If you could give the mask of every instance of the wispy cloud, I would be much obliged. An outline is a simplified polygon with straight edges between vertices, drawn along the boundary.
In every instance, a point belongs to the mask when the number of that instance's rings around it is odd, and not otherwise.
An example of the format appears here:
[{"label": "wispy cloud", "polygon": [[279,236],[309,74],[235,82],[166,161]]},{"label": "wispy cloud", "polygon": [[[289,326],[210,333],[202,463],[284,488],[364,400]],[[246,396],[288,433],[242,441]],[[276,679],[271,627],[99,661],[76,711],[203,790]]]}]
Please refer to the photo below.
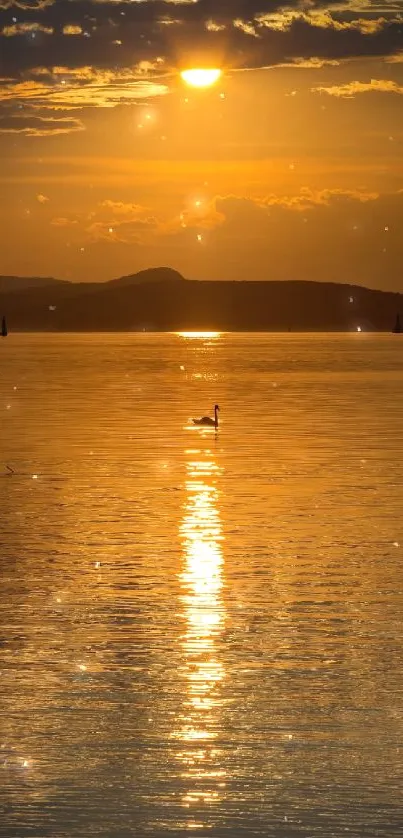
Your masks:
[{"label": "wispy cloud", "polygon": [[64,117],[58,118],[14,114],[0,117],[0,134],[20,134],[29,137],[43,137],[70,133],[85,130],[85,127],[79,119],[68,118]]},{"label": "wispy cloud", "polygon": [[[315,29],[332,30],[336,32],[342,32],[353,31],[358,32],[362,35],[373,35],[383,30],[392,20],[384,16],[353,17],[345,20],[340,16],[335,16],[330,9],[316,9],[305,11],[298,9],[293,10],[284,8],[278,11],[259,15],[257,19],[259,25],[278,32],[285,32],[290,30],[295,23],[304,22]],[[393,22],[397,23],[400,18],[394,17]]]},{"label": "wispy cloud", "polygon": [[166,85],[149,79],[147,65],[141,64],[139,66],[118,71],[114,70],[97,70],[88,66],[71,69],[61,66],[55,66],[50,70],[44,67],[33,68],[30,79],[16,82],[6,81],[0,84],[0,102],[12,102],[34,106],[42,109],[65,110],[96,107],[101,108],[112,108],[122,104],[132,104],[136,101],[163,96],[169,91]]},{"label": "wispy cloud", "polygon": [[386,93],[403,94],[403,86],[398,84],[396,81],[381,79],[372,79],[368,82],[354,81],[340,85],[324,86],[313,87],[311,92],[322,93],[338,98],[353,98],[357,95],[365,93]]},{"label": "wispy cloud", "polygon": [[340,60],[321,58],[312,56],[308,58],[297,57],[288,62],[283,62],[274,66],[281,68],[304,69],[314,70],[321,69],[325,66],[340,66]]},{"label": "wispy cloud", "polygon": [[40,11],[44,9],[48,6],[52,6],[56,0],[0,0],[0,9],[6,10],[15,7],[16,9],[20,9],[28,11]]},{"label": "wispy cloud", "polygon": [[241,19],[242,18],[236,18],[233,22],[233,26],[237,29],[241,30],[245,35],[256,38],[259,38],[260,36],[255,24]]},{"label": "wispy cloud", "polygon": [[112,245],[119,243],[141,243],[158,225],[157,220],[149,208],[141,205],[108,199],[98,202],[90,212],[79,212],[64,216],[60,216],[53,218],[50,225],[61,228],[74,227],[79,230],[83,240],[92,242],[107,241]]},{"label": "wispy cloud", "polygon": [[217,198],[207,201],[197,201],[193,202],[172,218],[161,220],[158,226],[158,231],[159,235],[173,235],[186,230],[201,231],[205,231],[213,229],[221,224],[225,221],[225,217],[217,208]]},{"label": "wispy cloud", "polygon": [[44,26],[37,22],[18,22],[5,27],[1,30],[0,35],[5,37],[24,36],[29,35],[34,38],[38,32],[47,35],[52,35],[54,31],[52,27]]}]

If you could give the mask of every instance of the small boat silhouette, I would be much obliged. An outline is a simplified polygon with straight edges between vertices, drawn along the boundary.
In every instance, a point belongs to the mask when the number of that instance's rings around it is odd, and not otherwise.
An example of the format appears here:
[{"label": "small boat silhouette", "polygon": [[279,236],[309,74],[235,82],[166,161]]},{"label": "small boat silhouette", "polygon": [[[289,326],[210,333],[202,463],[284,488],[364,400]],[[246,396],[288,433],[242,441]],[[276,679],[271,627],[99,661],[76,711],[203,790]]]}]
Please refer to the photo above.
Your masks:
[{"label": "small boat silhouette", "polygon": [[402,328],[400,318],[399,312],[396,317],[395,325],[392,331],[392,333],[396,334],[400,334],[402,332]]},{"label": "small boat silhouette", "polygon": [[2,317],[1,334],[2,337],[7,337],[8,333],[8,332],[5,315]]}]

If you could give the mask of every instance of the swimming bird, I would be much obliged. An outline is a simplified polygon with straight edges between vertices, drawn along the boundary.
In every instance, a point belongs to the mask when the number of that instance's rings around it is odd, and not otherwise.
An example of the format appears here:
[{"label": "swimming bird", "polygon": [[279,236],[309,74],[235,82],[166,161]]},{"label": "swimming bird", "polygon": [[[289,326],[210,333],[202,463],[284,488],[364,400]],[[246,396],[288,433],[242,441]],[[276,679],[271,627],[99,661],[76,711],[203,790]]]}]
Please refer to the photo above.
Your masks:
[{"label": "swimming bird", "polygon": [[202,417],[198,419],[193,419],[193,423],[196,425],[207,426],[218,428],[218,412],[220,409],[217,403],[214,407],[214,418],[207,416]]}]

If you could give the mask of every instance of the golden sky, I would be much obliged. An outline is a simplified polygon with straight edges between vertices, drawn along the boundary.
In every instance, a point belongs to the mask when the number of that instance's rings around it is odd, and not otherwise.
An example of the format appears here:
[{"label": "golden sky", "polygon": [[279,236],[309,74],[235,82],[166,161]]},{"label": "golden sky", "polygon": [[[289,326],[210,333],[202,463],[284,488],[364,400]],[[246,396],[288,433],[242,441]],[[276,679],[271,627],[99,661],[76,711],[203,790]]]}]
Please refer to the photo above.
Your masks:
[{"label": "golden sky", "polygon": [[[321,2],[316,0],[282,3],[271,0],[122,0],[0,0],[0,274],[55,276],[76,281],[105,280],[155,265],[168,265],[195,279],[307,279],[356,282],[373,287],[403,291],[401,228],[403,220],[403,2]],[[223,73],[216,84],[206,89],[189,88],[179,74],[188,67],[219,67]]]}]

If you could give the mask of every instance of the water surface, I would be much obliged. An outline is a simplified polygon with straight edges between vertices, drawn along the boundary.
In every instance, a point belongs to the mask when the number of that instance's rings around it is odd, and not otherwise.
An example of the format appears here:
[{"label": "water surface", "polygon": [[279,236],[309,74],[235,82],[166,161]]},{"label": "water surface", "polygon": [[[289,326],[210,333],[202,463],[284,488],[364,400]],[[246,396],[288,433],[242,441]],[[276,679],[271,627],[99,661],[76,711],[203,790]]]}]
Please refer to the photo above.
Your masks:
[{"label": "water surface", "polygon": [[[403,818],[403,679],[401,646],[403,623],[403,343],[399,336],[370,335],[106,335],[12,335],[0,345],[0,482],[1,629],[0,838],[125,838],[129,836],[224,836],[397,838]],[[215,401],[221,406],[219,431],[195,428],[188,419],[212,411]]]}]

